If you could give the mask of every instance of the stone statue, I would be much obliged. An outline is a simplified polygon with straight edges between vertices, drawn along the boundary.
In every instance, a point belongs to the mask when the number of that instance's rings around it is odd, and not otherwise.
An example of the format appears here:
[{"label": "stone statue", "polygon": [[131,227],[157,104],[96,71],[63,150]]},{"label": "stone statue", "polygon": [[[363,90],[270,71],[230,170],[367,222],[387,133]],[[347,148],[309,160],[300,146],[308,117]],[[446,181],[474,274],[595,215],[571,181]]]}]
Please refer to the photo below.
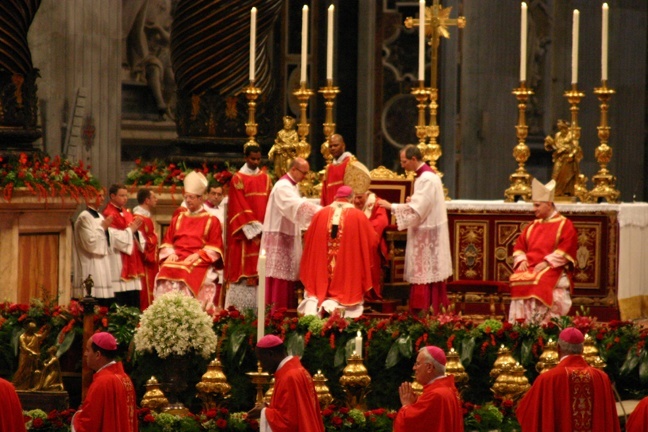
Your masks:
[{"label": "stone statue", "polygon": [[40,391],[64,391],[59,360],[56,354],[58,349],[58,346],[50,346],[47,351],[49,358],[44,362],[42,371],[41,371],[39,383],[35,386],[33,390]]},{"label": "stone statue", "polygon": [[278,132],[274,144],[268,154],[268,158],[274,162],[274,170],[277,180],[288,172],[292,160],[296,157],[303,157],[300,153],[304,151],[300,147],[299,138],[295,127],[296,119],[290,116],[283,116],[283,129]]},{"label": "stone statue", "polygon": [[583,157],[582,150],[579,144],[578,138],[568,122],[559,119],[557,123],[558,129],[554,137],[548,136],[545,139],[545,149],[548,151],[553,151],[552,159],[553,163],[552,179],[556,181],[555,197],[567,196],[571,197],[575,196],[575,187],[580,175],[580,171],[579,164]]},{"label": "stone statue", "polygon": [[43,341],[49,331],[49,325],[44,326],[40,331],[36,332],[37,327],[35,322],[30,321],[27,326],[24,332],[19,339],[19,358],[18,369],[15,374],[13,380],[13,384],[17,390],[30,390],[39,382],[40,370],[40,348]]}]

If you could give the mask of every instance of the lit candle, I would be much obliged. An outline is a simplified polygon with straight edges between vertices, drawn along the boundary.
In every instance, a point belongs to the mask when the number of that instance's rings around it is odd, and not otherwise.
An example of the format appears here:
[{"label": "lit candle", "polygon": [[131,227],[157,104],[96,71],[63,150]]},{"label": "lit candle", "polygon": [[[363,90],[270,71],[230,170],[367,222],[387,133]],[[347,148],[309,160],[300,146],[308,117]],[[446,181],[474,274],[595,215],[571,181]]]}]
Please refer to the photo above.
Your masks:
[{"label": "lit candle", "polygon": [[578,81],[578,58],[579,26],[579,12],[576,8],[573,12],[573,17],[572,40],[572,68],[571,83],[575,85]]},{"label": "lit candle", "polygon": [[424,81],[425,77],[424,75],[425,53],[425,0],[419,0],[419,56],[418,73],[418,77],[419,81]]},{"label": "lit candle", "polygon": [[359,331],[357,331],[357,335],[355,339],[355,351],[361,358],[362,356],[362,339],[361,332]]},{"label": "lit candle", "polygon": [[333,80],[333,48],[334,44],[333,40],[334,20],[334,5],[330,5],[328,9],[328,22],[327,45],[327,55],[326,72],[326,76],[327,80]]},{"label": "lit candle", "polygon": [[259,283],[257,289],[257,342],[264,336],[265,314],[265,285],[266,263],[266,257],[265,250],[262,250],[259,256],[258,265],[258,271]]},{"label": "lit candle", "polygon": [[601,77],[602,81],[606,81],[608,77],[608,42],[609,20],[609,7],[607,3],[603,3],[602,8],[602,40],[601,63]]},{"label": "lit candle", "polygon": [[527,33],[528,29],[527,20],[527,5],[524,1],[521,4],[521,28],[520,51],[520,82],[526,81],[527,54]]},{"label": "lit candle", "polygon": [[302,11],[302,26],[301,61],[301,73],[300,82],[305,84],[306,80],[307,56],[308,29],[308,11],[309,9],[307,5],[304,5]]},{"label": "lit candle", "polygon": [[250,57],[249,78],[250,82],[255,80],[255,70],[256,48],[256,21],[257,11],[256,7],[252,7],[251,12],[251,20],[250,43]]}]

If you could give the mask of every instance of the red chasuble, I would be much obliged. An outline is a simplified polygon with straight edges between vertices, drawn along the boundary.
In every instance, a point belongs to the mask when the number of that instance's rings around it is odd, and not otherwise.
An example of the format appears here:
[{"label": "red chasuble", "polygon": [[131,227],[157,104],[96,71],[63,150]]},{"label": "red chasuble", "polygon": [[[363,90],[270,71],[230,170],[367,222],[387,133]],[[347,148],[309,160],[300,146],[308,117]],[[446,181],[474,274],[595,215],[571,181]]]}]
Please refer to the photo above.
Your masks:
[{"label": "red chasuble", "polygon": [[252,222],[263,224],[269,195],[272,188],[271,180],[265,173],[261,172],[257,175],[249,175],[238,172],[232,177],[228,195],[227,228],[227,256],[224,276],[226,281],[236,283],[243,277],[254,277],[258,276],[257,267],[258,258],[260,247],[260,236],[248,241],[243,231],[243,226]]},{"label": "red chasuble", "polygon": [[152,303],[155,278],[159,270],[158,261],[158,238],[154,228],[154,224],[152,219],[143,215],[139,215],[143,221],[139,230],[140,234],[145,240],[144,251],[142,255],[144,270],[144,275],[142,279],[142,290],[140,294],[140,307],[143,311]]},{"label": "red chasuble", "polygon": [[556,367],[540,375],[519,404],[516,413],[523,432],[563,432],[614,432],[620,430],[614,397],[609,379],[605,373],[588,365],[581,355],[571,355],[562,359]]},{"label": "red chasuble", "polygon": [[13,385],[0,377],[0,407],[1,412],[0,417],[0,432],[23,432],[26,430],[20,401]]},{"label": "red chasuble", "polygon": [[275,386],[269,406],[265,410],[265,416],[273,432],[323,432],[324,428],[316,392],[311,376],[301,364],[297,357],[293,357],[284,364],[275,374]]},{"label": "red chasuble", "polygon": [[[364,293],[372,288],[372,257],[377,245],[376,235],[365,214],[348,203],[336,202],[315,214],[305,235],[305,245],[300,267],[300,278],[309,297],[317,297],[319,306],[325,299],[332,299],[344,306],[352,306],[363,302]],[[332,237],[332,221],[336,206],[347,204],[341,214],[336,237]]]},{"label": "red chasuble", "polygon": [[[179,212],[173,219],[166,233],[164,242],[161,247],[173,248],[179,259],[175,262],[164,261],[161,265],[157,278],[160,279],[185,282],[197,296],[204,281],[210,266],[214,265],[222,269],[222,260],[218,260],[215,264],[204,250],[213,250],[222,256],[222,232],[220,223],[216,217],[201,209],[199,212],[192,214],[188,211]],[[184,263],[184,259],[194,253],[198,253],[202,258],[191,264]]]},{"label": "red chasuble", "polygon": [[423,387],[423,392],[415,403],[402,407],[398,412],[394,422],[394,432],[424,431],[429,432],[463,432],[463,413],[458,392],[455,386],[453,376],[444,376]]},{"label": "red chasuble", "polygon": [[[121,280],[127,280],[138,279],[144,274],[144,268],[140,254],[135,250],[139,247],[135,239],[133,247],[133,251],[130,255],[120,252],[122,263]],[[103,212],[105,218],[112,216],[113,218],[111,227],[120,230],[126,230],[134,217],[126,208],[121,211],[110,202],[109,202]]]},{"label": "red chasuble", "polygon": [[[544,260],[546,256],[552,253],[563,255],[570,263],[569,268],[575,263],[577,244],[577,233],[571,221],[559,214],[546,221],[538,219],[524,229],[518,238],[515,246],[513,255],[525,253],[528,264],[528,271],[513,273],[510,278],[511,292],[511,299],[522,299],[535,298],[550,308],[553,302],[553,291],[565,267],[552,268],[551,266],[537,273],[533,273],[533,268]],[[571,272],[567,271],[568,275],[571,282]]]},{"label": "red chasuble", "polygon": [[322,185],[320,206],[326,207],[334,201],[337,190],[345,184],[343,182],[346,168],[350,161],[355,160],[355,157],[349,156],[344,161],[339,164],[331,164],[327,165]]},{"label": "red chasuble", "polygon": [[74,429],[78,432],[138,432],[138,424],[136,410],[136,396],[134,387],[129,377],[125,373],[120,362],[105,367],[93,375],[93,380],[85,399],[80,409],[73,418]]},{"label": "red chasuble", "polygon": [[629,417],[626,426],[626,432],[645,432],[648,428],[648,397],[643,398]]}]

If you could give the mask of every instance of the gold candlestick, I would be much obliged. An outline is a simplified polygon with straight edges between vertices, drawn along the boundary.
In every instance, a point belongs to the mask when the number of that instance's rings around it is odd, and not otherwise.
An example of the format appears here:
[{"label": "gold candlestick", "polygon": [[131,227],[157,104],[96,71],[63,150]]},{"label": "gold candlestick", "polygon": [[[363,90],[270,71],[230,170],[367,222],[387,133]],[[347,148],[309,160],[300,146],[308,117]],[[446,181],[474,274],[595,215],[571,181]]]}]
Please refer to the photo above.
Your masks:
[{"label": "gold candlestick", "polygon": [[424,82],[421,80],[418,87],[413,88],[411,92],[414,95],[418,102],[417,106],[418,112],[418,121],[416,127],[416,134],[419,140],[418,147],[424,156],[427,152],[427,129],[425,115],[425,110],[427,106],[427,101],[429,97],[430,90],[424,87]]},{"label": "gold candlestick", "polygon": [[336,123],[333,122],[333,110],[335,98],[340,91],[339,88],[333,85],[333,80],[329,79],[327,82],[327,86],[320,88],[319,93],[322,93],[325,100],[325,108],[326,112],[325,117],[325,122],[323,125],[323,130],[325,138],[325,142],[321,146],[321,152],[327,164],[330,164],[332,160],[329,149],[329,139],[331,135],[335,133]]},{"label": "gold candlestick", "polygon": [[608,125],[608,118],[609,100],[615,91],[607,87],[607,81],[603,80],[600,88],[595,88],[594,92],[601,103],[600,108],[601,113],[600,124],[597,128],[600,144],[595,151],[595,157],[600,167],[599,171],[591,178],[595,185],[590,194],[590,198],[595,201],[601,202],[605,200],[610,203],[615,203],[619,201],[620,193],[616,188],[616,176],[612,175],[607,169],[607,165],[610,161],[613,153],[612,148],[608,146],[608,142],[610,134],[610,128]]},{"label": "gold candlestick", "polygon": [[430,102],[429,107],[430,113],[429,122],[426,128],[426,134],[429,139],[426,150],[424,154],[424,160],[428,162],[431,167],[442,177],[443,175],[436,165],[437,161],[442,155],[442,150],[440,145],[438,144],[437,139],[439,135],[439,127],[437,123],[438,97],[438,89],[433,87],[429,89],[429,98]]},{"label": "gold candlestick", "polygon": [[559,355],[557,349],[557,343],[551,339],[549,339],[542,352],[536,365],[536,370],[541,374],[546,372],[550,370],[558,364],[559,360]]},{"label": "gold candlestick", "polygon": [[313,380],[316,392],[320,406],[322,409],[330,404],[333,400],[328,387],[326,384],[327,379],[321,372],[319,369],[317,373],[313,376]]},{"label": "gold candlestick", "polygon": [[197,392],[197,397],[202,400],[203,409],[207,410],[220,407],[225,399],[229,398],[228,394],[231,389],[231,385],[227,382],[227,378],[223,371],[222,365],[217,357],[208,364],[207,372],[202,377],[200,382],[196,386]]},{"label": "gold candlestick", "polygon": [[339,381],[343,388],[347,396],[347,404],[350,408],[365,409],[365,398],[367,394],[371,379],[361,357],[354,352],[347,361],[347,366],[343,369],[343,374]]},{"label": "gold candlestick", "polygon": [[252,383],[256,385],[257,392],[256,393],[255,405],[263,405],[264,401],[264,386],[270,382],[270,376],[267,372],[263,372],[260,362],[257,362],[257,368],[258,368],[256,372],[247,372],[246,375],[250,376]]},{"label": "gold candlestick", "polygon": [[310,125],[307,116],[308,100],[315,93],[311,90],[306,88],[306,83],[302,81],[300,89],[292,91],[299,101],[300,109],[300,116],[297,130],[300,140],[298,146],[304,153],[306,152],[310,155],[310,145],[307,141],[307,138],[310,132]]},{"label": "gold candlestick", "polygon": [[256,101],[258,97],[261,93],[261,89],[254,86],[254,81],[250,81],[250,85],[244,89],[244,92],[248,101],[248,122],[245,123],[246,129],[246,133],[248,136],[248,141],[244,144],[244,149],[251,145],[259,146],[255,138],[256,137],[258,124],[257,124],[255,119],[256,105]]},{"label": "gold candlestick", "polygon": [[518,123],[516,126],[516,134],[518,139],[518,143],[513,150],[513,155],[518,164],[518,168],[509,178],[510,182],[510,186],[505,192],[505,201],[510,202],[516,201],[517,198],[521,198],[526,201],[531,201],[531,175],[525,170],[525,163],[528,159],[530,155],[530,151],[525,142],[528,132],[528,128],[525,115],[527,99],[535,93],[530,89],[526,89],[526,81],[521,81],[519,88],[514,89],[512,93],[515,95],[518,101]]}]

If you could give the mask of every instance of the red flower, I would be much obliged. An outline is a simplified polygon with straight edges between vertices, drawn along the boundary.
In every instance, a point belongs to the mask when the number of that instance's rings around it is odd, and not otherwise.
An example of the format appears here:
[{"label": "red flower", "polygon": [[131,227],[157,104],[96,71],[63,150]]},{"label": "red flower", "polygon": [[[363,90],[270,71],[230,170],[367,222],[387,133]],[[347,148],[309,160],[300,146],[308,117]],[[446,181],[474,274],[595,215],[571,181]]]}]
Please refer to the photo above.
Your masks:
[{"label": "red flower", "polygon": [[144,423],[153,423],[155,422],[155,418],[150,414],[148,414],[144,416],[142,420],[143,420]]},{"label": "red flower", "polygon": [[227,428],[227,422],[226,420],[221,418],[216,421],[216,425],[219,429],[223,429]]},{"label": "red flower", "polygon": [[331,419],[331,423],[335,426],[340,426],[344,423],[343,422],[342,418],[338,417],[339,416],[335,416]]},{"label": "red flower", "polygon": [[32,422],[32,426],[35,428],[39,428],[43,426],[44,424],[44,423],[43,419],[39,418],[34,418]]}]

